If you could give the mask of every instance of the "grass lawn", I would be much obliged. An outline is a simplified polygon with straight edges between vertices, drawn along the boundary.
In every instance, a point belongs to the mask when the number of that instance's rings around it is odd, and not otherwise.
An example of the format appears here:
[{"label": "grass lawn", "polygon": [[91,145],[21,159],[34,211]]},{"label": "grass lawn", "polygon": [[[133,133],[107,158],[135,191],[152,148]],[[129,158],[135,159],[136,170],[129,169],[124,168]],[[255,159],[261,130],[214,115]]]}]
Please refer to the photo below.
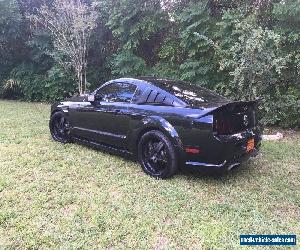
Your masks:
[{"label": "grass lawn", "polygon": [[182,173],[169,180],[156,180],[144,174],[138,164],[120,157],[107,154],[76,144],[63,145],[51,140],[48,128],[50,106],[43,104],[33,104],[9,101],[0,101],[0,249],[30,248],[93,249],[98,248],[120,249],[129,248],[146,249],[230,249],[239,248],[239,234],[297,234],[299,246],[300,230],[300,134],[278,142],[264,142],[260,155],[241,168],[225,176],[213,177],[190,173]]}]

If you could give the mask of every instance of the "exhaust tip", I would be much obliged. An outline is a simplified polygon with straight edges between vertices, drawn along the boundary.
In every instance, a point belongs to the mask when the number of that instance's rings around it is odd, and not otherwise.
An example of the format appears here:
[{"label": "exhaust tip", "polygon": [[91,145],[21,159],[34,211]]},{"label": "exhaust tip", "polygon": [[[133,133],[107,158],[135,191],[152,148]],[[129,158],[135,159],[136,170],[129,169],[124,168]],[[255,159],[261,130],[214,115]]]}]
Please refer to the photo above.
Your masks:
[{"label": "exhaust tip", "polygon": [[235,164],[231,164],[227,169],[229,171],[230,171],[234,168],[240,165],[240,163],[233,163]]}]

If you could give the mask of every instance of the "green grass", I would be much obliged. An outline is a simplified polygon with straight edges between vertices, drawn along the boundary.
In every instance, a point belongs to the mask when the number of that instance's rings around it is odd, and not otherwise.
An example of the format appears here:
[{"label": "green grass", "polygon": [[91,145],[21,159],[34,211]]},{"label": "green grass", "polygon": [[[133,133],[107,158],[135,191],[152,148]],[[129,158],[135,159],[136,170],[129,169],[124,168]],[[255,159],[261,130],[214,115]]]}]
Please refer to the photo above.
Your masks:
[{"label": "green grass", "polygon": [[219,177],[212,177],[189,173],[182,173],[169,180],[156,180],[144,174],[138,164],[120,157],[107,154],[76,144],[63,145],[51,140],[48,129],[49,105],[18,102],[0,101],[0,248],[15,249],[33,248],[92,249],[100,248],[117,249],[131,248],[144,249],[230,249],[239,248],[239,234],[297,234],[300,238],[300,136],[278,142],[264,142],[260,155],[241,168],[227,175]]}]

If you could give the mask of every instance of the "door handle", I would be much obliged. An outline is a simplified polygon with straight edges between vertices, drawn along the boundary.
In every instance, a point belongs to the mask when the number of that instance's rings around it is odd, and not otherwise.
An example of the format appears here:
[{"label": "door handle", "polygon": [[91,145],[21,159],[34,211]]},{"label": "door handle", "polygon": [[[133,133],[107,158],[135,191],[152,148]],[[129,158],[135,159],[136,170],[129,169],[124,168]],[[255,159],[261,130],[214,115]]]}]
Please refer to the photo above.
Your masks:
[{"label": "door handle", "polygon": [[113,113],[117,115],[128,115],[131,113],[127,111],[129,110],[124,109],[113,109],[112,112]]},{"label": "door handle", "polygon": [[112,113],[117,114],[123,114],[123,112],[119,109],[114,109],[113,108]]},{"label": "door handle", "polygon": [[116,114],[122,114],[121,110],[119,109],[112,109],[110,110],[106,110],[105,113]]},{"label": "door handle", "polygon": [[94,108],[94,111],[98,112],[102,112],[106,110],[102,108]]}]

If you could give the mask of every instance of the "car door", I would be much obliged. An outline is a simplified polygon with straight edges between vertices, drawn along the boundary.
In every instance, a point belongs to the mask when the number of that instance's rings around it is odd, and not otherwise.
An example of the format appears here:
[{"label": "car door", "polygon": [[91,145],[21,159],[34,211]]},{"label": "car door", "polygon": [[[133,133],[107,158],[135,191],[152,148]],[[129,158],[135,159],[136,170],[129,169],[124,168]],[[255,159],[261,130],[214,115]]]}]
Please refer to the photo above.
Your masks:
[{"label": "car door", "polygon": [[96,91],[95,96],[95,101],[88,105],[76,110],[78,119],[81,119],[75,123],[77,124],[81,124],[80,128],[76,128],[75,130],[87,139],[95,142],[104,143],[115,147],[122,148],[126,147],[126,140],[129,128],[130,116],[128,116],[128,106],[131,102],[137,86],[131,83],[119,82],[112,82],[107,84],[106,84]]}]

